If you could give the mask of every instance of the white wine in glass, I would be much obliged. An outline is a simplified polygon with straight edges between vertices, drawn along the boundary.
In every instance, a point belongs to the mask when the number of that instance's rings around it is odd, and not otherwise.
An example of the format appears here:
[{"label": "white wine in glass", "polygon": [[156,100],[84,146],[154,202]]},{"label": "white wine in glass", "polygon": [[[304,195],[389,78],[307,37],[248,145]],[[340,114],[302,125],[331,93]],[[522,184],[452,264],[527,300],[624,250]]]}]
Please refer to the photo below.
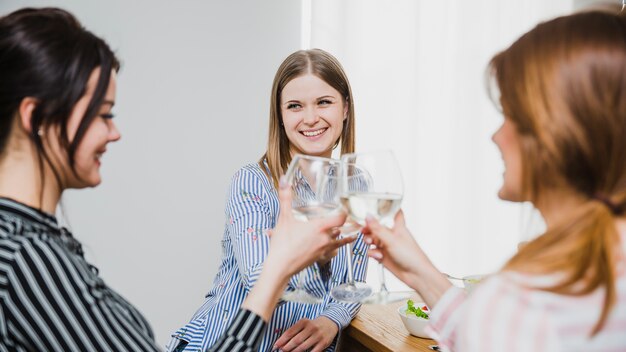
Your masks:
[{"label": "white wine in glass", "polygon": [[332,215],[339,210],[338,204],[323,203],[316,204],[302,205],[298,207],[294,207],[293,210],[294,217],[299,220],[305,222],[311,219],[325,216]]},{"label": "white wine in glass", "polygon": [[393,193],[368,193],[351,193],[341,196],[341,202],[345,209],[347,209],[352,219],[360,224],[365,224],[365,220],[368,215],[371,215],[380,220],[392,219],[400,208],[402,200],[402,195]]},{"label": "white wine in glass", "polygon": [[[354,272],[352,260],[352,244],[347,244],[345,247],[346,252],[347,282],[334,287],[331,291],[331,295],[335,300],[348,303],[357,302],[361,302],[372,294],[372,288],[363,282],[357,282],[354,278]],[[340,185],[340,194],[344,194],[357,191],[364,192],[367,190],[369,181],[365,172],[359,172],[355,175],[347,176],[344,178],[339,177],[338,181]],[[353,220],[349,220],[340,229],[341,237],[357,236],[363,225]]]}]

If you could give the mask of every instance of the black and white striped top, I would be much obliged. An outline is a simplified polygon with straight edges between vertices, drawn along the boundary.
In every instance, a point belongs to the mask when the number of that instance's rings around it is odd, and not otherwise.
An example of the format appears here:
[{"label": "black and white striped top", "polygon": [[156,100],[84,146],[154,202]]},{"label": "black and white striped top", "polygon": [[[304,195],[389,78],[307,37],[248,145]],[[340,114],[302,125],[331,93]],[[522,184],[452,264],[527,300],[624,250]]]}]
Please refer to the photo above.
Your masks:
[{"label": "black and white striped top", "polygon": [[209,352],[252,352],[257,350],[267,327],[267,323],[263,321],[261,317],[250,311],[240,308],[235,318],[227,330],[216,343],[209,350]]},{"label": "black and white striped top", "polygon": [[155,341],[151,328],[139,311],[105,284],[99,276],[96,268],[85,261],[80,243],[64,228],[59,227],[54,217],[22,204],[6,198],[0,198],[0,351],[160,351]]}]

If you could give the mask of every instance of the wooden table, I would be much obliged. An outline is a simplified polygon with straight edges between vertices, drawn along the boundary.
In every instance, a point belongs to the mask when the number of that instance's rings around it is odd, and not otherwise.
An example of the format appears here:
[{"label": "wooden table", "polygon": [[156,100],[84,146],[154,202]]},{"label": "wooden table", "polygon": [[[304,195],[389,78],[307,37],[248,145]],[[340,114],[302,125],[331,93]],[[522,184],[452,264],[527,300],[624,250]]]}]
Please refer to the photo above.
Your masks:
[{"label": "wooden table", "polygon": [[[420,338],[410,335],[404,326],[397,312],[398,308],[406,303],[406,300],[385,305],[376,305],[364,304],[356,317],[352,322],[342,333],[338,350],[340,352],[364,352],[368,351],[381,352],[422,351],[433,351],[427,347],[437,343],[433,340]],[[411,298],[418,303],[421,299],[417,296]]]}]

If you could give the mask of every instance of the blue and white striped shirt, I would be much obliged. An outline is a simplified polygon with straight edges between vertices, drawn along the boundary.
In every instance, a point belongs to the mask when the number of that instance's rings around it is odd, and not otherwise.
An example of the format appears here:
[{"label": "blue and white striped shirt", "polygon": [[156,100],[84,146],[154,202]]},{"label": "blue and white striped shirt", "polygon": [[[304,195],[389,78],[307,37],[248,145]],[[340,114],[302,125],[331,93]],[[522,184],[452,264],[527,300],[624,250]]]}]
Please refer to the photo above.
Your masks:
[{"label": "blue and white striped shirt", "polygon": [[[279,211],[279,202],[276,189],[258,164],[250,164],[239,170],[232,179],[226,206],[226,221],[224,234],[222,240],[222,261],[213,285],[203,304],[193,316],[188,324],[176,331],[167,347],[168,351],[174,351],[179,346],[186,346],[181,351],[205,351],[217,342],[218,338],[225,332],[262,271],[263,262],[269,250],[270,241],[266,231],[275,226]],[[289,328],[302,318],[313,319],[324,316],[335,322],[340,329],[345,328],[356,315],[360,307],[358,303],[348,304],[335,301],[328,292],[334,287],[347,281],[346,252],[350,246],[344,246],[330,262],[329,269],[322,270],[316,264],[308,268],[307,279],[304,285],[304,289],[324,299],[320,304],[308,304],[281,301],[273,313],[259,347],[259,351],[270,351],[276,340]],[[365,281],[367,265],[367,246],[360,235],[352,245],[353,255],[354,276],[356,281]],[[326,351],[335,351],[336,338]],[[295,281],[291,279],[288,290],[295,288]]]}]

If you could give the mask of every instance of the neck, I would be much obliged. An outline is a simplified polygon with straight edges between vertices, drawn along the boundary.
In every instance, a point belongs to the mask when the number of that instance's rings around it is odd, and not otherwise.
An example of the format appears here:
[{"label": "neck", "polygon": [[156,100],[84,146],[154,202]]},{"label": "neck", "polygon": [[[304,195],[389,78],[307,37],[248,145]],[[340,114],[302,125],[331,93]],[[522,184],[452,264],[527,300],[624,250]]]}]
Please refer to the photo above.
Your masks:
[{"label": "neck", "polygon": [[26,147],[24,143],[21,148],[15,148],[9,144],[7,147],[8,151],[0,159],[0,196],[9,198],[50,214],[55,214],[56,208],[61,196],[61,191],[51,170],[44,162],[44,180],[42,180],[36,151],[32,143],[28,143]]},{"label": "neck", "polygon": [[564,217],[574,209],[586,201],[583,197],[573,192],[566,190],[549,190],[551,191],[542,192],[542,198],[534,205],[538,209],[546,223],[547,228],[550,229],[560,222]]}]

